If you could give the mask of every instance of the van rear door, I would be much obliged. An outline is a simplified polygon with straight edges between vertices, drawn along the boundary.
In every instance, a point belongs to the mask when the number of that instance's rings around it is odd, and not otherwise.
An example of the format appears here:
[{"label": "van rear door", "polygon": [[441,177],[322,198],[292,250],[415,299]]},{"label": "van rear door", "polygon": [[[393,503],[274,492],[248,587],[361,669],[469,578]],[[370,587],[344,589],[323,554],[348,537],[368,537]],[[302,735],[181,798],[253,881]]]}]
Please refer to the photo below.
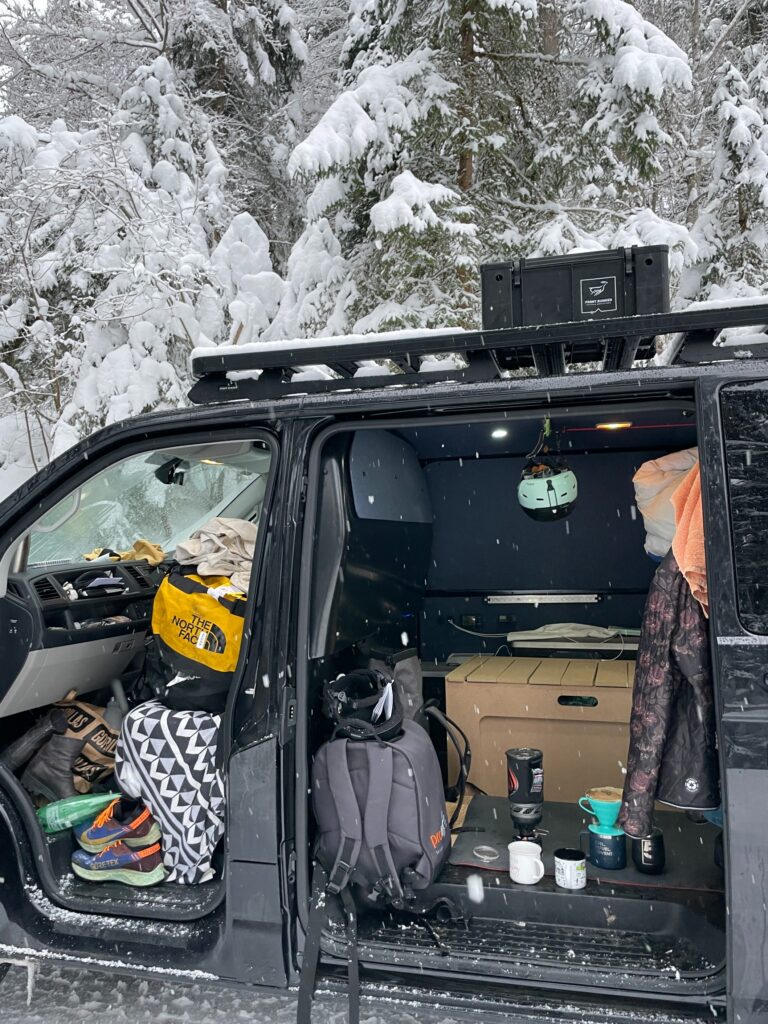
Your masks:
[{"label": "van rear door", "polygon": [[729,1020],[741,1024],[765,1019],[768,1014],[768,742],[768,368],[763,379],[736,377],[699,380],[699,429],[712,642],[720,722],[719,734],[723,789],[728,907],[728,988]]}]

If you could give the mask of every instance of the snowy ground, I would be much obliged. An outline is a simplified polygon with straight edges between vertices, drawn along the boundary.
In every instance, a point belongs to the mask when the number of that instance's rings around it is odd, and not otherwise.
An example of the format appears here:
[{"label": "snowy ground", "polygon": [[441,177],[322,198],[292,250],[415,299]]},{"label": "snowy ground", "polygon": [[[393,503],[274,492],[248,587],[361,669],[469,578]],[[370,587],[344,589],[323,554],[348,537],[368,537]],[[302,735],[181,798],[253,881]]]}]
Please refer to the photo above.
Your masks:
[{"label": "snowy ground", "polygon": [[[237,989],[111,976],[107,974],[42,967],[36,977],[31,1001],[28,1006],[28,982],[26,969],[13,966],[0,987],[0,1002],[3,1024],[82,1024],[96,1021],[100,1024],[119,1024],[149,1022],[158,1024],[295,1024],[295,1001],[287,996],[268,996],[252,994]],[[458,1024],[455,1018],[428,1011],[404,1011],[402,1007],[387,1007],[381,1010],[363,1005],[361,1024]],[[346,1024],[346,1011],[343,1002],[322,998],[313,1014],[313,1024]],[[462,1024],[471,1018],[464,1016]]]}]

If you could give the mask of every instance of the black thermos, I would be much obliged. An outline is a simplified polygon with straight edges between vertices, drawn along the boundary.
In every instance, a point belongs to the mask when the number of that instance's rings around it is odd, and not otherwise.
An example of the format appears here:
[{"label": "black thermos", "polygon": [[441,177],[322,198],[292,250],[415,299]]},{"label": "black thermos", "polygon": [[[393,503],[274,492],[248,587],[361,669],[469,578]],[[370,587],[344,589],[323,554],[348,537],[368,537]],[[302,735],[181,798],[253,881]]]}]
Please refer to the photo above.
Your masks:
[{"label": "black thermos", "polygon": [[531,837],[542,817],[543,805],[543,751],[533,748],[514,748],[506,751],[509,810],[511,818],[516,827],[521,838]]}]

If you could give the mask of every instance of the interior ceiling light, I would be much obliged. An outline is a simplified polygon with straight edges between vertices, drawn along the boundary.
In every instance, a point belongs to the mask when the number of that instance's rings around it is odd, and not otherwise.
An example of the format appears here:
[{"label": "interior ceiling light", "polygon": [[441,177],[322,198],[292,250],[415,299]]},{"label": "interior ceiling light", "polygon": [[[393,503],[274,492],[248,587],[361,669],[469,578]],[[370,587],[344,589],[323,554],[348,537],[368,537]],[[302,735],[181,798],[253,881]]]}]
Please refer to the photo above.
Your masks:
[{"label": "interior ceiling light", "polygon": [[632,421],[613,421],[611,422],[602,422],[595,425],[596,429],[613,431],[611,430],[616,430],[627,429],[632,427]]},{"label": "interior ceiling light", "polygon": [[491,437],[495,439],[501,439],[507,437],[509,433],[507,429],[503,428],[496,428],[491,432]]}]

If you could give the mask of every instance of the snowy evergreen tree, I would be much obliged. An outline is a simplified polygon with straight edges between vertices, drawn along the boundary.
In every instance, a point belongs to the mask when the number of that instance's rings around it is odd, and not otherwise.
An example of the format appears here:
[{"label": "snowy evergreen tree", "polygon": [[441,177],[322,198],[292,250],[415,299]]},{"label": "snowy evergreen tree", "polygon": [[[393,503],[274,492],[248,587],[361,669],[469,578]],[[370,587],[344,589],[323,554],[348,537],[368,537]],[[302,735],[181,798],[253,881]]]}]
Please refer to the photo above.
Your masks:
[{"label": "snowy evergreen tree", "polygon": [[227,189],[231,208],[246,209],[266,225],[284,251],[286,233],[297,233],[295,205],[289,193],[284,166],[290,146],[297,140],[292,117],[293,90],[307,53],[292,10],[283,0],[54,0],[42,6],[34,0],[9,0],[9,28],[0,43],[0,56],[11,70],[5,86],[9,108],[40,128],[59,116],[79,126],[109,117],[139,68],[162,56],[174,72],[174,88],[186,106],[193,124],[201,114],[229,171]]},{"label": "snowy evergreen tree", "polygon": [[278,0],[4,0],[0,51],[0,465],[23,462],[32,469],[83,432],[121,416],[184,401],[191,346],[402,327],[477,326],[480,261],[635,244],[669,244],[675,305],[702,298],[765,293],[768,250],[768,12],[751,0],[431,0],[419,5],[393,0],[297,0],[296,11]]},{"label": "snowy evergreen tree", "polygon": [[[4,280],[0,303],[0,419],[9,442],[0,458],[16,458],[22,445],[31,469],[96,426],[145,410],[183,402],[188,385],[188,356],[193,345],[258,339],[276,312],[284,286],[273,270],[269,239],[252,214],[288,231],[295,207],[278,188],[292,130],[285,106],[305,52],[291,9],[279,0],[52,0],[43,6],[28,0],[11,0],[1,52],[9,70],[2,83],[5,106],[25,112],[0,119],[0,211],[4,228],[0,251]],[[71,114],[78,129],[72,131],[61,115]]]},{"label": "snowy evergreen tree", "polygon": [[768,13],[759,7],[733,2],[705,4],[693,29],[697,38],[694,71],[697,76],[697,101],[701,110],[690,112],[695,126],[691,149],[693,156],[688,176],[687,214],[698,253],[684,286],[683,296],[693,298],[700,294],[720,297],[724,294],[764,294],[766,286],[765,266],[768,260]]},{"label": "snowy evergreen tree", "polygon": [[208,115],[215,143],[228,169],[228,192],[233,208],[247,210],[262,224],[274,243],[276,257],[284,261],[288,254],[287,237],[294,237],[299,229],[295,199],[287,179],[285,167],[288,152],[296,140],[292,94],[308,54],[292,9],[284,0],[166,0],[158,9],[162,12],[166,56],[197,105]]},{"label": "snowy evergreen tree", "polygon": [[222,192],[226,177],[226,170],[214,143],[209,119],[202,111],[185,102],[178,91],[174,72],[166,57],[158,57],[151,64],[139,67],[133,75],[133,82],[123,94],[110,123],[119,129],[123,148],[133,168],[150,187],[157,187],[176,197],[191,215],[202,214],[207,236],[212,237],[218,234],[226,214]]},{"label": "snowy evergreen tree", "polygon": [[172,69],[161,56],[139,71],[111,122],[98,131],[72,132],[59,120],[44,134],[12,116],[0,121],[0,150],[5,162],[4,229],[0,252],[6,291],[0,299],[0,363],[11,404],[31,423],[31,449],[60,449],[101,424],[154,408],[183,403],[188,385],[188,358],[192,347],[241,337],[256,338],[268,325],[281,297],[282,283],[272,271],[267,237],[248,213],[238,214],[224,230],[221,197],[223,170],[202,122],[191,118],[174,87]]},{"label": "snowy evergreen tree", "polygon": [[[691,72],[685,53],[657,27],[647,20],[629,3],[613,0],[579,0],[574,6],[574,14],[581,22],[581,32],[593,36],[597,48],[576,88],[580,103],[576,110],[578,121],[574,126],[592,165],[585,168],[588,179],[596,183],[603,193],[617,197],[639,182],[650,182],[661,169],[659,148],[672,140],[660,122],[661,104],[666,90],[687,92],[692,86]],[[606,189],[606,178],[611,182]]]},{"label": "snowy evergreen tree", "polygon": [[[304,333],[326,332],[345,323],[360,330],[409,325],[477,324],[477,265],[480,260],[609,244],[616,233],[657,234],[664,217],[638,218],[648,184],[660,170],[660,151],[671,139],[663,124],[672,93],[690,88],[690,70],[682,50],[623,0],[575,0],[537,5],[531,0],[463,0],[459,3],[432,2],[421,6],[351,0],[337,99],[291,156],[291,172],[316,183],[307,205],[308,225],[293,253],[284,308],[273,330],[290,323]],[[307,289],[308,263],[315,260],[319,243],[329,277]],[[333,309],[333,328],[325,318]]]}]

